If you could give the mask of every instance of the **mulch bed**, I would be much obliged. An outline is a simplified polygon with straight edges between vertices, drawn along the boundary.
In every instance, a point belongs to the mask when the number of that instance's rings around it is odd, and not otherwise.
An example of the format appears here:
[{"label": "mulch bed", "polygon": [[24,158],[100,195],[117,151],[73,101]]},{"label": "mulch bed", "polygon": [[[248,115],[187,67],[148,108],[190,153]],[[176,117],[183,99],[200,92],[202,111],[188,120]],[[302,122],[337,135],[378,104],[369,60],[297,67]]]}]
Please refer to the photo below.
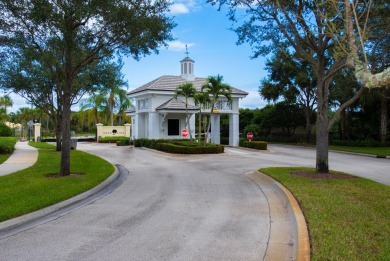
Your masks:
[{"label": "mulch bed", "polygon": [[329,173],[318,173],[307,171],[297,171],[295,172],[290,172],[291,175],[309,178],[314,179],[352,179],[357,177],[345,174]]},{"label": "mulch bed", "polygon": [[[44,175],[48,178],[60,178],[69,177],[69,176],[61,176],[60,174],[56,173],[52,174],[50,174]],[[70,178],[71,177],[82,177],[86,175],[84,174],[70,174]]]}]

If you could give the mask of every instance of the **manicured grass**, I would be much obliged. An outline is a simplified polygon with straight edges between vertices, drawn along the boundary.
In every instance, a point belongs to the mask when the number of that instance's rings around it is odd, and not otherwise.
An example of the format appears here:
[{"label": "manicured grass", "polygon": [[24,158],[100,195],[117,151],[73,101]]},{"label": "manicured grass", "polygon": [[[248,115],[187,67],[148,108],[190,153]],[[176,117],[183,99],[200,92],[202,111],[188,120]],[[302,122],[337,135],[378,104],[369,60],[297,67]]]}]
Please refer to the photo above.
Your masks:
[{"label": "manicured grass", "polygon": [[301,206],[308,224],[311,243],[312,260],[390,260],[390,187],[363,178],[343,179],[314,179],[294,176],[288,173],[292,171],[309,170],[300,168],[267,168],[259,170],[280,182],[292,192]]},{"label": "manicured grass", "polygon": [[378,155],[385,155],[390,156],[390,147],[359,147],[339,146],[335,146],[331,145],[330,147],[329,145],[329,149],[334,150],[344,151],[351,152],[367,154]]},{"label": "manicured grass", "polygon": [[4,163],[11,155],[12,154],[0,154],[0,164]]},{"label": "manicured grass", "polygon": [[44,143],[29,143],[32,145],[39,148],[39,156],[36,164],[29,168],[9,175],[0,177],[0,182],[1,186],[0,193],[0,222],[12,218],[37,210],[67,199],[79,194],[92,188],[103,181],[114,172],[114,167],[106,161],[93,155],[80,151],[71,151],[71,173],[83,175],[55,178],[49,178],[45,176],[51,174],[55,174],[59,172],[60,160],[61,153],[54,150],[54,146]]}]

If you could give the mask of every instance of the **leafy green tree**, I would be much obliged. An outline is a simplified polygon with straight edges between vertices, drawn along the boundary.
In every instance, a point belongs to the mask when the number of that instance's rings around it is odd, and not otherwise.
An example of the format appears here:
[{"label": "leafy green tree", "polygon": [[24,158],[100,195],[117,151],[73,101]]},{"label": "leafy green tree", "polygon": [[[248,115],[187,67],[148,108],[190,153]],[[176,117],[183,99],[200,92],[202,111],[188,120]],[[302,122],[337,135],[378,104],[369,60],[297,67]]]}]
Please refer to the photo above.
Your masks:
[{"label": "leafy green tree", "polygon": [[188,112],[188,100],[191,98],[193,98],[196,92],[196,90],[191,82],[187,82],[178,86],[175,91],[174,95],[174,99],[176,99],[179,97],[177,96],[182,96],[185,98],[186,118],[186,127],[189,131],[191,141],[192,139],[192,134],[191,127],[189,122],[190,118],[190,116]]},{"label": "leafy green tree", "polygon": [[116,55],[130,55],[137,59],[143,55],[147,55],[172,38],[170,32],[174,25],[171,19],[166,17],[170,1],[150,1],[144,0],[132,1],[128,0],[86,1],[60,1],[44,0],[40,1],[10,0],[0,1],[0,34],[3,40],[0,42],[2,61],[12,63],[22,53],[28,52],[36,58],[38,62],[50,72],[50,78],[55,82],[62,105],[62,136],[63,140],[61,158],[60,175],[70,175],[70,119],[72,99],[72,93],[77,93],[76,83],[80,73],[93,63],[99,60]]},{"label": "leafy green tree", "polygon": [[[219,75],[215,76],[212,76],[208,77],[206,84],[202,85],[201,91],[207,93],[210,97],[210,115],[212,116],[215,113],[214,108],[215,110],[215,105],[220,97],[225,97],[230,103],[231,99],[231,87],[228,85],[223,83],[223,77]],[[205,139],[205,143],[207,141],[210,130],[211,122],[211,116],[209,120],[208,122],[207,131]]]},{"label": "leafy green tree", "polygon": [[128,97],[127,95],[127,91],[123,89],[119,89],[117,93],[116,107],[117,111],[118,119],[119,119],[118,124],[121,125],[122,125],[123,119],[128,117],[126,114],[126,110],[127,110],[132,106],[131,101]]},{"label": "leafy green tree", "polygon": [[240,108],[239,111],[240,116],[239,119],[239,131],[240,133],[244,133],[244,128],[248,125],[253,123],[253,119],[254,117],[255,111],[247,108]]},{"label": "leafy green tree", "polygon": [[[262,80],[259,90],[260,95],[266,100],[275,102],[281,98],[288,103],[297,104],[301,107],[304,113],[306,121],[306,142],[309,143],[311,138],[311,127],[313,115],[316,108],[316,88],[317,80],[312,68],[308,62],[300,60],[296,55],[291,55],[285,51],[278,51],[274,57],[266,62],[266,68],[269,72],[269,76]],[[350,97],[354,95],[350,95],[345,97]]]},{"label": "leafy green tree", "polygon": [[[346,35],[347,43],[343,50],[347,55],[347,64],[354,69],[356,79],[366,88],[372,88],[385,87],[390,85],[390,68],[388,65],[380,69],[377,67],[370,67],[370,62],[368,56],[374,52],[384,47],[388,50],[390,19],[388,13],[390,3],[387,1],[375,1],[371,0],[365,1],[353,0],[355,1],[345,0],[340,3],[334,1],[335,8],[339,7],[343,12],[342,14],[345,22],[345,30],[341,31]],[[386,44],[384,45],[377,44],[381,42]],[[343,5],[341,8],[339,5]]]},{"label": "leafy green tree", "polygon": [[[207,117],[202,114],[202,108],[203,108],[208,104],[210,103],[210,98],[209,94],[205,92],[200,91],[195,93],[193,98],[194,98],[195,103],[200,109],[198,117],[198,143],[202,142],[201,141],[201,137],[202,123],[206,121],[202,121],[203,117]],[[206,132],[206,126],[203,126],[204,131]]]},{"label": "leafy green tree", "polygon": [[0,97],[0,107],[1,105],[4,109],[6,115],[7,113],[7,107],[11,107],[13,106],[13,102],[11,98],[10,99],[9,95],[4,95],[6,96]]},{"label": "leafy green tree", "polygon": [[9,137],[13,136],[13,132],[11,128],[6,125],[5,123],[1,122],[0,123],[0,137]]},{"label": "leafy green tree", "polygon": [[[336,108],[340,108],[348,99],[350,97],[355,93],[361,88],[355,77],[352,69],[347,67],[337,72],[331,84],[329,97],[330,101],[330,107]],[[346,107],[341,107],[343,108],[340,112],[340,118],[333,117],[330,121],[334,121],[338,120],[339,124],[340,136],[341,140],[349,139],[348,138],[351,130],[348,126],[351,119],[351,115],[354,110],[358,108],[359,104],[359,100],[358,100]]]},{"label": "leafy green tree", "polygon": [[82,100],[80,104],[81,105],[80,110],[83,111],[91,110],[93,112],[94,118],[94,124],[95,126],[98,122],[99,124],[99,111],[102,110],[104,105],[103,105],[106,100],[106,98],[102,93],[98,93],[92,95],[86,99]]},{"label": "leafy green tree", "polygon": [[[224,0],[208,0],[209,3],[229,6],[229,19],[236,21],[236,10],[241,14],[244,9],[246,13],[246,20],[240,19],[241,24],[235,30],[239,37],[238,44],[248,42],[253,48],[255,58],[259,56],[291,48],[312,67],[316,77],[316,95],[317,101],[316,144],[317,148],[316,159],[316,172],[325,173],[329,171],[328,153],[330,124],[328,117],[329,101],[328,96],[330,84],[335,73],[346,64],[346,54],[331,56],[337,52],[337,37],[343,37],[342,29],[345,28],[336,1],[268,1]],[[357,100],[363,91],[363,87],[347,102],[352,103]],[[333,28],[340,28],[336,32]]]}]

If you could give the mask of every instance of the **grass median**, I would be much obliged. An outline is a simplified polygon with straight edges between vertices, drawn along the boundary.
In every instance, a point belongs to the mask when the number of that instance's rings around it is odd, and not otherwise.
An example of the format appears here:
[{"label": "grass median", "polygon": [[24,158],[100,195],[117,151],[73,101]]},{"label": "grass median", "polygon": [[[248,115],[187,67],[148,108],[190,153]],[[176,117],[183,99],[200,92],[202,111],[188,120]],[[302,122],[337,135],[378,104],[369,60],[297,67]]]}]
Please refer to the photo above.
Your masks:
[{"label": "grass median", "polygon": [[359,147],[341,146],[337,146],[331,145],[330,144],[329,149],[333,150],[344,151],[349,152],[366,154],[377,155],[381,155],[390,156],[390,147]]},{"label": "grass median", "polygon": [[66,177],[49,177],[49,175],[58,174],[60,166],[60,162],[61,152],[55,151],[55,146],[45,143],[28,143],[39,149],[39,155],[36,164],[29,168],[9,175],[0,177],[1,190],[0,191],[0,222],[46,207],[70,198],[94,187],[109,177],[114,171],[114,167],[108,162],[96,156],[77,150],[71,151],[71,173],[78,174]]},{"label": "grass median", "polygon": [[314,172],[314,169],[292,168],[283,168],[272,168],[260,169],[260,171],[274,178],[291,191],[301,206],[308,224],[311,243],[312,260],[390,260],[390,224],[389,220],[390,214],[390,187],[373,181],[357,177],[344,179],[317,179],[292,175],[291,172]]}]

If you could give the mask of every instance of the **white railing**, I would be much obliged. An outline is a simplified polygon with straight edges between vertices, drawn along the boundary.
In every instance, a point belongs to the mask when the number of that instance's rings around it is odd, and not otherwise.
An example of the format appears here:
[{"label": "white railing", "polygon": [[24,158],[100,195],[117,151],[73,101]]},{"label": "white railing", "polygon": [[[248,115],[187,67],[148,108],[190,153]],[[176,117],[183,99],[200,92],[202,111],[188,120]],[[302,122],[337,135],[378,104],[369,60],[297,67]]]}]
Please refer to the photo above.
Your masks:
[{"label": "white railing", "polygon": [[[218,100],[220,101],[217,101],[214,107],[214,110],[223,111],[230,111],[232,110],[232,106],[231,102],[222,100]],[[202,111],[210,111],[211,109],[211,105],[209,102],[202,107]]]}]

